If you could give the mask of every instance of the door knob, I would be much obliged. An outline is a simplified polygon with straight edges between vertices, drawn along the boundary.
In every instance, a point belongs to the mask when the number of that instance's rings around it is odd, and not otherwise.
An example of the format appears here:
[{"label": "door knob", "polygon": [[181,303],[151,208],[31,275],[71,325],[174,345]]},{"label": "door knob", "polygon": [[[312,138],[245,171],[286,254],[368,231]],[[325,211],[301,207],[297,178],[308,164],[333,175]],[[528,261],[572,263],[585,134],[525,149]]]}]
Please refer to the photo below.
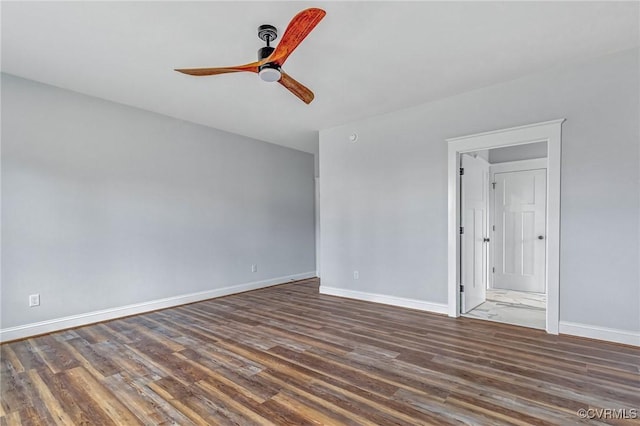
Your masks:
[{"label": "door knob", "polygon": [[540,240],[543,240],[544,238],[544,236],[543,235],[539,235],[537,238]]}]

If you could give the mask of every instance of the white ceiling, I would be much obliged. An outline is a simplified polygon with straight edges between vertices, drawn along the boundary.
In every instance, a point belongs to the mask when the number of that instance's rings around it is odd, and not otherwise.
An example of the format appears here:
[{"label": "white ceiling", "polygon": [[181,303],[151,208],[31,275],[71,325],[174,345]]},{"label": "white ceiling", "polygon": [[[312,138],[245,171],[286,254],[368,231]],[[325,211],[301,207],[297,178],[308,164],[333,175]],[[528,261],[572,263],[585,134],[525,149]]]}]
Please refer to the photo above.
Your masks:
[{"label": "white ceiling", "polygon": [[[2,71],[68,89],[255,138],[311,152],[317,151],[317,131],[365,117],[411,106],[518,77],[558,65],[578,61],[639,45],[639,2],[474,2],[35,2],[2,2]],[[323,7],[328,15],[289,58],[283,69],[313,90],[317,98],[308,106],[277,84],[262,83],[255,74],[243,73],[206,77],[185,76],[172,70],[177,67],[209,67],[241,64],[255,60],[261,41],[257,37],[257,25],[271,23],[283,33],[290,19],[304,7]]]}]

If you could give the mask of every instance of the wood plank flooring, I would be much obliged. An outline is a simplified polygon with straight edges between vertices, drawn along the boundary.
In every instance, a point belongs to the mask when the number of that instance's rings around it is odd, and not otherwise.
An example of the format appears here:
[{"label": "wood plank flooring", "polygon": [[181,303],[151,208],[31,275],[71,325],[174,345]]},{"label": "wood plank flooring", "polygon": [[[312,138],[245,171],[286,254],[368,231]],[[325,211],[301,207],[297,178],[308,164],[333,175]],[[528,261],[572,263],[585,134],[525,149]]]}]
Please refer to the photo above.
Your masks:
[{"label": "wood plank flooring", "polygon": [[175,424],[183,425],[350,424],[366,425],[469,424],[549,424],[564,425],[580,423],[640,424],[640,419],[617,419],[583,420],[575,413],[580,409],[624,409],[620,414],[630,417],[640,408],[640,348],[564,336],[552,336],[540,331],[466,318],[455,319],[423,312],[320,295],[317,280],[307,280],[102,323],[1,345],[0,425],[31,424],[96,425]]}]

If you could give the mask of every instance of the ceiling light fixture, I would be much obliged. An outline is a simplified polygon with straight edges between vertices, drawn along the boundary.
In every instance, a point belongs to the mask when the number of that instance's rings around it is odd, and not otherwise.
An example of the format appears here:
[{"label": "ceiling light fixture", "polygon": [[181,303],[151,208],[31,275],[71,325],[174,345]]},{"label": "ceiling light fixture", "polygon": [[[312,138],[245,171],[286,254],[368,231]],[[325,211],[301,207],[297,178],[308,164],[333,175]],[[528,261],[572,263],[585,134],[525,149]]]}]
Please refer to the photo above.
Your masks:
[{"label": "ceiling light fixture", "polygon": [[276,82],[280,80],[281,76],[280,68],[268,63],[260,67],[259,76],[262,81],[269,82]]}]

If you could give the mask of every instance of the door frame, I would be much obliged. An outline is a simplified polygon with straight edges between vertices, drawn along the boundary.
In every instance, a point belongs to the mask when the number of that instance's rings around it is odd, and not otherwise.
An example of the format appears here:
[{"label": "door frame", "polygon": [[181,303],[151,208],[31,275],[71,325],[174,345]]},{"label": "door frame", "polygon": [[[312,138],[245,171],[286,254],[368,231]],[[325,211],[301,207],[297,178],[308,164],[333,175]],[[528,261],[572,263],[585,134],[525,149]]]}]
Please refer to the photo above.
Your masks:
[{"label": "door frame", "polygon": [[320,180],[317,175],[314,179],[314,209],[315,231],[315,251],[316,273],[316,277],[320,279],[321,269],[321,252],[320,211]]},{"label": "door frame", "polygon": [[[490,174],[491,182],[495,182],[495,174],[502,173],[515,172],[544,169],[545,171],[545,179],[548,179],[548,166],[547,157],[533,159],[517,160],[493,164],[490,164]],[[489,269],[495,265],[495,245],[496,241],[492,230],[495,225],[495,191],[491,190],[488,198],[489,204],[488,208],[489,214],[489,218],[488,235],[491,235],[491,240],[489,244]],[[487,281],[489,289],[493,289],[494,279],[493,273],[489,272]],[[548,200],[545,200],[545,221],[546,219],[546,205]],[[546,223],[545,224],[545,235],[547,234]],[[545,286],[545,295],[546,293],[546,284]]]},{"label": "door frame", "polygon": [[459,236],[460,218],[460,182],[459,175],[460,153],[539,142],[547,142],[547,210],[546,217],[547,227],[546,250],[546,286],[547,290],[546,315],[546,332],[552,334],[559,334],[560,231],[560,182],[561,160],[561,136],[562,124],[565,118],[447,139],[448,148],[448,313],[450,317],[460,317],[460,240]]}]

